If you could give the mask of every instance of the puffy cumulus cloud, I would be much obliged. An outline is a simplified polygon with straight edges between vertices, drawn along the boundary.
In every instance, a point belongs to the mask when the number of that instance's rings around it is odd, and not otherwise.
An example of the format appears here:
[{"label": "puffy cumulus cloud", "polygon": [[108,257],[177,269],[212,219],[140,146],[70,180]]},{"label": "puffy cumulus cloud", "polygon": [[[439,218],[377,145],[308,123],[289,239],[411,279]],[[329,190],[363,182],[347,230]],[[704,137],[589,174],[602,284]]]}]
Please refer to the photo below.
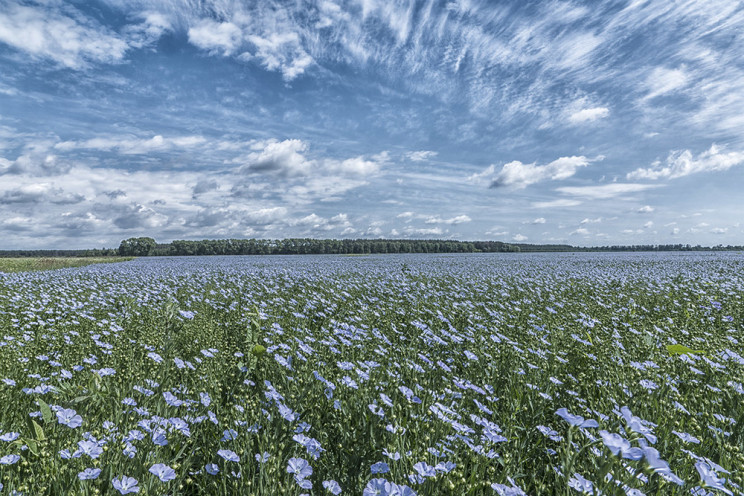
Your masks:
[{"label": "puffy cumulus cloud", "polygon": [[515,234],[512,238],[512,240],[518,242],[522,242],[528,240],[528,237],[524,235],[520,234]]},{"label": "puffy cumulus cloud", "polygon": [[542,217],[541,217],[534,219],[529,223],[533,224],[544,224],[546,223],[546,219]]},{"label": "puffy cumulus cloud", "polygon": [[510,187],[521,189],[535,183],[551,180],[551,181],[567,179],[575,174],[579,168],[589,165],[593,160],[583,156],[573,156],[569,157],[562,157],[545,165],[541,166],[534,163],[526,164],[519,161],[513,161],[505,164],[498,172],[493,164],[482,172],[469,176],[468,181],[479,183],[487,183],[489,188]]},{"label": "puffy cumulus cloud", "polygon": [[629,180],[647,179],[651,180],[662,179],[673,179],[697,173],[706,172],[724,171],[744,163],[744,152],[738,151],[724,153],[714,144],[710,149],[695,156],[688,150],[671,152],[664,163],[656,162],[649,168],[640,168],[627,174]]},{"label": "puffy cumulus cloud", "polygon": [[717,227],[710,230],[710,232],[714,234],[725,234],[728,232],[728,228],[723,228]]},{"label": "puffy cumulus cloud", "polygon": [[254,143],[251,147],[255,151],[240,159],[246,162],[244,170],[249,172],[272,173],[284,176],[301,176],[308,175],[312,170],[312,163],[302,154],[309,148],[306,143],[298,139],[289,139],[282,141],[272,139]]},{"label": "puffy cumulus cloud", "polygon": [[127,42],[116,33],[102,26],[90,18],[79,15],[73,15],[76,11],[68,6],[66,10],[70,15],[57,11],[54,6],[24,6],[11,3],[0,9],[0,42],[7,44],[35,59],[45,59],[53,61],[61,66],[73,69],[85,68],[91,63],[116,63],[122,61],[129,47]]},{"label": "puffy cumulus cloud", "polygon": [[417,228],[410,226],[403,229],[403,233],[408,236],[440,236],[446,232],[440,227],[426,228]]},{"label": "puffy cumulus cloud", "polygon": [[5,175],[13,175],[30,174],[36,176],[41,176],[52,175],[65,172],[69,170],[71,165],[68,161],[60,160],[58,156],[48,152],[48,148],[44,146],[27,147],[24,153],[13,159],[8,159],[0,156],[0,176]]},{"label": "puffy cumulus cloud", "polygon": [[472,219],[466,215],[461,215],[446,219],[444,219],[438,216],[430,216],[425,218],[424,223],[427,224],[437,224],[454,225],[471,222]]},{"label": "puffy cumulus cloud", "polygon": [[211,178],[202,178],[197,181],[192,190],[192,197],[195,199],[200,195],[207,192],[214,191],[219,189],[219,184],[215,179]]},{"label": "puffy cumulus cloud", "polygon": [[[297,227],[304,228],[306,233],[316,233],[334,230],[342,235],[350,234],[357,231],[353,227],[347,213],[340,213],[329,218],[323,217],[312,213],[306,216],[287,220],[287,224],[292,227]],[[372,223],[371,227],[379,227],[377,223]]]},{"label": "puffy cumulus cloud", "polygon": [[568,234],[571,235],[577,235],[586,236],[590,234],[590,232],[588,229],[584,228],[579,228]]},{"label": "puffy cumulus cloud", "polygon": [[85,197],[81,194],[66,192],[62,188],[56,187],[50,183],[33,183],[5,190],[0,192],[0,204],[32,204],[49,203],[61,205],[62,204],[75,204],[85,201]]},{"label": "puffy cumulus cloud", "polygon": [[420,162],[428,160],[437,156],[439,152],[432,151],[423,150],[419,151],[406,152],[405,157],[409,160],[415,162]]},{"label": "puffy cumulus cloud", "polygon": [[643,214],[651,213],[654,212],[655,209],[653,207],[649,205],[646,205],[639,208],[638,208],[637,212]]},{"label": "puffy cumulus cloud", "polygon": [[605,107],[594,107],[592,108],[586,108],[572,112],[568,117],[568,121],[572,124],[577,125],[592,122],[609,116],[609,109]]},{"label": "puffy cumulus cloud", "polygon": [[241,28],[231,22],[220,22],[207,18],[200,20],[193,26],[188,29],[188,38],[189,42],[201,49],[205,50],[212,54],[230,55],[237,51],[241,45],[243,40],[243,34]]},{"label": "puffy cumulus cloud", "polygon": [[602,217],[591,219],[589,218],[585,218],[578,224],[583,225],[588,224],[601,223],[603,219],[602,218]]},{"label": "puffy cumulus cloud", "polygon": [[122,207],[116,206],[107,210],[111,216],[113,224],[117,227],[124,230],[139,229],[145,228],[148,229],[165,227],[168,223],[168,216],[142,204],[134,203]]},{"label": "puffy cumulus cloud", "polygon": [[314,59],[305,51],[298,33],[290,31],[291,32],[267,33],[260,35],[251,34],[246,38],[254,47],[253,53],[245,52],[240,56],[244,60],[255,58],[266,69],[270,71],[281,71],[284,81],[291,81],[304,73],[306,69],[314,63]]},{"label": "puffy cumulus cloud", "polygon": [[606,199],[626,194],[641,192],[658,187],[659,185],[630,183],[611,183],[611,184],[591,186],[567,187],[560,187],[556,189],[560,193],[572,196],[589,199]]},{"label": "puffy cumulus cloud", "polygon": [[250,147],[252,151],[246,155],[240,157],[234,161],[245,163],[241,170],[246,173],[272,174],[289,178],[322,175],[358,177],[371,175],[379,171],[382,165],[388,161],[388,157],[385,152],[369,158],[359,156],[341,160],[332,158],[312,159],[305,157],[310,145],[300,139],[289,139],[281,141],[274,139],[252,142]]}]

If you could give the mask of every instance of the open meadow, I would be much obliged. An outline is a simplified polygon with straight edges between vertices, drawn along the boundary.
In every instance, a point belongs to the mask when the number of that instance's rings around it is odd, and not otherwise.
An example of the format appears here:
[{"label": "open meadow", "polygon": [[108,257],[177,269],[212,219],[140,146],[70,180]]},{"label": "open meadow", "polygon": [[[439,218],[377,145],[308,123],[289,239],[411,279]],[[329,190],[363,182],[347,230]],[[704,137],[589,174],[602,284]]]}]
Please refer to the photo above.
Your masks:
[{"label": "open meadow", "polygon": [[45,270],[54,270],[63,268],[78,267],[102,263],[116,263],[133,259],[133,257],[28,257],[8,258],[0,257],[0,273],[21,272]]},{"label": "open meadow", "polygon": [[744,256],[740,253],[513,254],[150,258],[42,272],[0,274],[0,494],[106,494],[189,495],[193,494],[540,495],[744,494]]}]

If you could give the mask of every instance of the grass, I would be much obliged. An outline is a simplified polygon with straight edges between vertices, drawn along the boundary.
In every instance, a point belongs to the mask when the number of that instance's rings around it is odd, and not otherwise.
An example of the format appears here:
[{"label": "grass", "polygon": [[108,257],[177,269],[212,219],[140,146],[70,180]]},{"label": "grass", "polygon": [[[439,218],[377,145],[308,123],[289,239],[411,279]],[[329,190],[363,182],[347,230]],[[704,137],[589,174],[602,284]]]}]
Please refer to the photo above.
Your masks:
[{"label": "grass", "polygon": [[31,257],[29,258],[0,258],[0,272],[10,273],[15,272],[40,271],[84,266],[94,264],[123,262],[131,260],[135,257],[66,257],[54,258],[50,257],[46,258]]}]

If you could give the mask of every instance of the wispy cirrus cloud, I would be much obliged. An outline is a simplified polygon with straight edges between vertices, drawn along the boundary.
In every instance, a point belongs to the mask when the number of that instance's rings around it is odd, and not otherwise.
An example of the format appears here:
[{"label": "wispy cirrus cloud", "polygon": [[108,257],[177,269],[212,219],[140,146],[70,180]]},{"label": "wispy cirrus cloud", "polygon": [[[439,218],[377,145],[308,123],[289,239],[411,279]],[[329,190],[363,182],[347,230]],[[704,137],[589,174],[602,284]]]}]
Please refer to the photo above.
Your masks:
[{"label": "wispy cirrus cloud", "polygon": [[611,183],[611,184],[584,186],[569,186],[556,188],[556,191],[565,195],[588,199],[610,199],[622,195],[636,193],[649,190],[659,187],[661,185],[632,183]]}]

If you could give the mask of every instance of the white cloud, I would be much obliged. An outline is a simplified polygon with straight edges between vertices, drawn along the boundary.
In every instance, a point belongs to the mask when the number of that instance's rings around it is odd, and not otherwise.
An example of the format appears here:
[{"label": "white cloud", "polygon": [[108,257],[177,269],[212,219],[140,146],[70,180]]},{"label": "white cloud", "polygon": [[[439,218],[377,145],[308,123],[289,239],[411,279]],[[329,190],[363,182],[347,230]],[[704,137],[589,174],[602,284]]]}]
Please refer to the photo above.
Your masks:
[{"label": "white cloud", "polygon": [[300,176],[307,175],[311,172],[313,164],[302,154],[308,149],[308,145],[300,139],[289,139],[282,141],[273,139],[254,143],[251,147],[256,150],[241,160],[247,163],[246,169],[251,172],[274,173],[285,176]]},{"label": "white cloud", "polygon": [[41,203],[64,204],[73,204],[82,202],[86,199],[83,195],[67,192],[51,183],[30,183],[14,188],[4,190],[0,192],[0,205],[7,204],[37,204]]},{"label": "white cloud", "polygon": [[114,150],[122,154],[146,154],[152,152],[165,151],[177,148],[189,148],[199,146],[207,142],[203,136],[185,136],[169,138],[165,138],[160,135],[156,135],[151,138],[142,138],[111,136],[107,137],[99,137],[81,141],[63,141],[54,145],[54,149],[59,151],[88,150],[100,150],[105,151]]},{"label": "white cloud", "polygon": [[639,213],[645,214],[646,213],[650,213],[654,212],[655,209],[651,206],[647,205],[644,206],[639,208],[637,211]]},{"label": "white cloud", "polygon": [[744,163],[744,152],[736,152],[722,153],[714,143],[710,149],[694,157],[690,150],[676,151],[669,154],[664,165],[658,162],[654,163],[651,168],[640,168],[627,174],[628,180],[668,178],[672,179],[702,172],[724,171]]},{"label": "white cloud", "polygon": [[232,55],[242,44],[242,30],[237,26],[231,22],[218,22],[211,19],[202,19],[188,30],[188,39],[190,43],[212,54]]},{"label": "white cloud", "polygon": [[447,219],[443,219],[438,216],[431,216],[426,218],[424,222],[427,224],[438,224],[455,225],[463,223],[471,222],[472,219],[466,215],[460,215]]},{"label": "white cloud", "polygon": [[358,177],[371,175],[378,172],[387,159],[387,155],[383,153],[376,155],[376,159],[367,159],[362,156],[341,160],[328,158],[317,159],[309,159],[305,155],[309,148],[307,143],[298,139],[288,139],[283,141],[271,140],[258,141],[251,144],[252,152],[235,160],[246,164],[243,171],[253,173],[274,174],[285,177],[302,177],[311,175],[320,176],[340,176]]},{"label": "white cloud", "polygon": [[405,155],[409,160],[415,162],[419,162],[427,160],[435,157],[439,154],[434,151],[429,151],[424,150],[420,151],[407,152]]},{"label": "white cloud", "polygon": [[643,227],[647,229],[653,227],[654,223],[653,221],[649,221],[645,223]]},{"label": "white cloud", "polygon": [[512,238],[513,241],[522,242],[522,241],[526,241],[528,238],[528,237],[521,234],[515,234]]},{"label": "white cloud", "polygon": [[578,168],[587,166],[592,160],[582,156],[572,156],[570,157],[562,157],[543,166],[539,166],[534,163],[530,164],[524,164],[519,161],[512,161],[502,166],[501,170],[497,172],[493,164],[480,173],[473,174],[467,179],[472,182],[481,183],[487,182],[490,188],[510,186],[519,189],[524,188],[532,184],[549,180],[562,180],[574,175]]},{"label": "white cloud", "polygon": [[427,236],[433,236],[431,235],[438,236],[444,234],[444,230],[440,227],[430,228],[419,228],[407,227],[403,230],[406,235]]},{"label": "white cloud", "polygon": [[605,199],[625,194],[639,192],[659,187],[659,185],[640,184],[632,183],[613,183],[611,184],[592,186],[568,187],[560,187],[556,189],[559,192],[567,195],[590,199]]},{"label": "white cloud", "polygon": [[568,234],[571,235],[583,235],[585,236],[590,234],[590,232],[585,228],[579,228]]},{"label": "white cloud", "polygon": [[534,224],[544,224],[546,223],[546,219],[542,217],[534,219],[529,223]]},{"label": "white cloud", "polygon": [[584,218],[580,223],[580,225],[591,224],[597,223],[601,223],[603,219],[601,218],[603,217],[600,217],[592,219],[588,218]]},{"label": "white cloud", "polygon": [[556,200],[545,201],[539,202],[533,202],[531,207],[542,209],[554,208],[571,207],[581,205],[582,201],[567,199],[558,199]]},{"label": "white cloud", "polygon": [[687,85],[688,81],[688,76],[684,68],[676,69],[669,69],[662,67],[657,67],[651,73],[646,80],[646,87],[648,92],[642,99],[647,100],[676,91]]},{"label": "white cloud", "polygon": [[714,228],[710,230],[711,233],[716,234],[724,234],[728,232],[728,228]]},{"label": "white cloud", "polygon": [[261,36],[255,34],[247,36],[248,41],[254,45],[255,49],[253,54],[246,52],[240,56],[245,60],[258,59],[263,67],[271,71],[280,70],[285,81],[291,81],[302,74],[314,63],[314,59],[307,53],[302,45],[300,38],[296,32],[288,32],[278,33],[274,32],[265,34]]},{"label": "white cloud", "polygon": [[116,63],[123,59],[128,48],[128,44],[116,34],[88,19],[75,19],[51,9],[10,4],[4,6],[0,13],[0,41],[28,54],[35,59],[49,59],[62,66],[74,69],[86,68],[91,62]]},{"label": "white cloud", "polygon": [[609,114],[609,109],[605,107],[596,107],[592,108],[582,109],[571,114],[568,119],[572,124],[582,124],[595,121],[607,117]]}]

